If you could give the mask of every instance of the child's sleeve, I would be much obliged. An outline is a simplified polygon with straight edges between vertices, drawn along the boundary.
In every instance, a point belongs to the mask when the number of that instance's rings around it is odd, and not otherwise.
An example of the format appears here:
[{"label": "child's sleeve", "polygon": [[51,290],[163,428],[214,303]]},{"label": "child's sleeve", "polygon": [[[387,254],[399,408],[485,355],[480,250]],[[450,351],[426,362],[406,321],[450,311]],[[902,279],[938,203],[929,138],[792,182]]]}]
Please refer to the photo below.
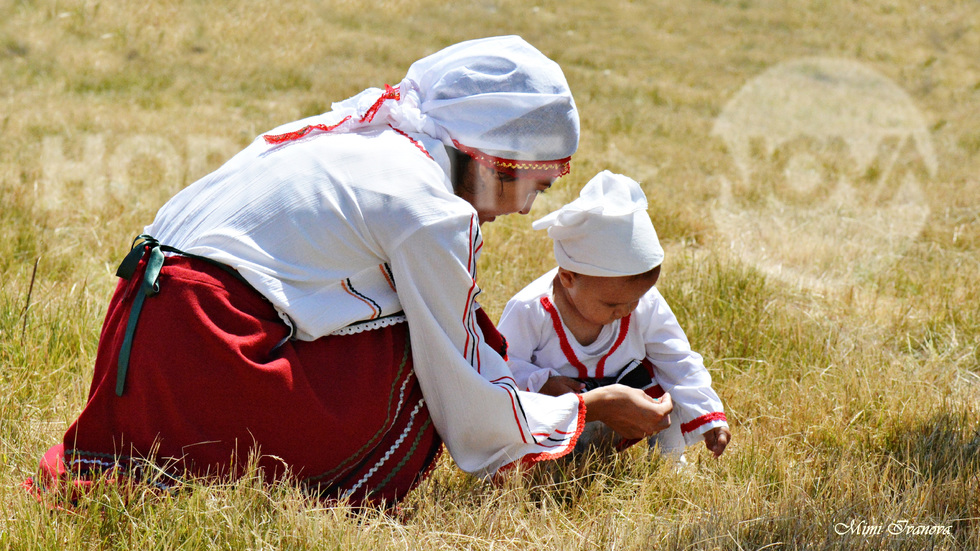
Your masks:
[{"label": "child's sleeve", "polygon": [[508,364],[512,372],[518,388],[534,392],[538,392],[544,383],[553,375],[559,375],[554,369],[541,368],[533,364],[534,353],[540,346],[542,339],[543,317],[544,311],[534,303],[513,298],[508,302],[497,326],[498,331],[504,335],[508,343]]},{"label": "child's sleeve", "polygon": [[666,302],[654,287],[644,300],[649,299],[644,309],[648,309],[646,320],[648,324],[644,331],[644,339],[647,358],[653,363],[656,379],[664,390],[671,395],[681,426],[681,431],[687,445],[692,445],[703,439],[702,434],[715,427],[727,427],[727,420],[721,400],[711,386],[711,378],[703,363],[701,355],[693,351],[686,336]]}]

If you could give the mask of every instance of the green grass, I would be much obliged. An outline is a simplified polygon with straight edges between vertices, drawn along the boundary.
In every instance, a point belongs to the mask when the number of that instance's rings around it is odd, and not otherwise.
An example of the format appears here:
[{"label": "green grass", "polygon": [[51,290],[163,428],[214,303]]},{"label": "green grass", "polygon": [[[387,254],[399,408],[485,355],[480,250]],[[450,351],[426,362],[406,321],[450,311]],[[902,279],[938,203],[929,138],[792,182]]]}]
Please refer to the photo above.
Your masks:
[{"label": "green grass", "polygon": [[[0,549],[980,549],[980,256],[980,72],[980,5],[971,0],[939,4],[751,1],[483,1],[173,2],[157,3],[0,0],[0,449]],[[508,216],[487,227],[481,270],[484,305],[495,319],[511,295],[553,265],[550,240],[529,228],[531,221],[569,200],[600,169],[617,171],[643,182],[667,256],[660,287],[705,362],[727,409],[735,440],[718,462],[700,446],[687,451],[692,468],[679,474],[665,460],[635,450],[615,458],[565,461],[487,481],[467,477],[446,458],[394,515],[310,501],[289,484],[265,487],[254,476],[230,483],[192,482],[175,495],[107,485],[87,495],[71,510],[51,510],[19,487],[85,403],[102,318],[116,279],[111,275],[130,242],[171,194],[209,172],[263,130],[320,111],[368,86],[398,83],[412,61],[460,39],[518,33],[562,65],[581,111],[583,135],[572,173],[539,199],[530,217]],[[780,175],[799,148],[814,154],[820,173],[846,174],[867,194],[888,174],[884,155],[862,169],[839,140],[821,146],[799,141],[751,153],[770,167],[750,186],[740,180],[733,153],[712,130],[729,101],[753,79],[781,64],[812,57],[856,61],[903,89],[922,116],[937,157],[936,174],[914,163],[897,167],[917,177],[928,216],[922,229],[900,247],[869,246],[856,257],[847,252],[860,235],[838,237],[839,249],[826,249],[802,227],[775,236],[796,254],[795,265],[821,265],[821,271],[798,280],[742,259],[735,241],[713,218],[723,179],[733,182],[738,204],[775,219],[774,193],[799,208],[820,204],[829,195],[781,189]],[[903,520],[915,526],[950,526],[950,535],[839,534],[850,522],[886,527]]]}]

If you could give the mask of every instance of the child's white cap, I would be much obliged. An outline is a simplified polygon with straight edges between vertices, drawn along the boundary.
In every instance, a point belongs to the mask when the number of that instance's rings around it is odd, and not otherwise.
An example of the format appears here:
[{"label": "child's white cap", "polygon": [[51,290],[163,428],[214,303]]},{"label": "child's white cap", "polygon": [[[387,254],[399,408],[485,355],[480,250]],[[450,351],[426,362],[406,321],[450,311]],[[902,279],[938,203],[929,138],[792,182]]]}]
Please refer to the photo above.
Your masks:
[{"label": "child's white cap", "polygon": [[647,200],[639,184],[626,176],[612,173],[607,170],[598,174],[583,187],[578,198],[559,209],[534,222],[532,226],[535,230],[546,229],[554,242],[554,253],[559,266],[573,272],[593,276],[610,277],[643,274],[661,264],[664,258],[664,252],[647,211]]}]

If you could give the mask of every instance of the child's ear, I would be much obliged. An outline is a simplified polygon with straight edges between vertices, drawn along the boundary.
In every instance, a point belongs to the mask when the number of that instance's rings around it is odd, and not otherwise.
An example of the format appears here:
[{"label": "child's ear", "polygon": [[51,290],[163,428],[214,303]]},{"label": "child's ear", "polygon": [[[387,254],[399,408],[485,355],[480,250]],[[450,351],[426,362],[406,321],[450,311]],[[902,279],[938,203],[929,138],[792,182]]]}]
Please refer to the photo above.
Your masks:
[{"label": "child's ear", "polygon": [[558,277],[559,281],[564,288],[571,288],[574,284],[577,274],[559,267],[558,272]]}]

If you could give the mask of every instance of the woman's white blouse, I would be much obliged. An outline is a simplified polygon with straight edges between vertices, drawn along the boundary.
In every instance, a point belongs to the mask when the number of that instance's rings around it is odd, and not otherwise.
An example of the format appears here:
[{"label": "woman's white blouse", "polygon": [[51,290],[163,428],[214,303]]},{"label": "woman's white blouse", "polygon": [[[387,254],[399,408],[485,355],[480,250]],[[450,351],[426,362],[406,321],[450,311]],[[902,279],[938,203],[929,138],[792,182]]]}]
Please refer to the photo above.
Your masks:
[{"label": "woman's white blouse", "polygon": [[475,209],[452,192],[448,157],[441,143],[419,135],[409,135],[389,129],[373,129],[347,134],[320,134],[274,147],[259,139],[220,168],[172,197],[145,231],[164,244],[232,266],[273,304],[301,341],[338,333],[359,322],[392,323],[402,311],[409,324],[415,369],[436,428],[457,464],[468,473],[488,474],[526,455],[538,460],[566,452],[584,421],[584,407],[579,396],[550,397],[519,391],[504,360],[485,343],[474,316],[480,289],[476,283],[477,259],[483,243]]}]

